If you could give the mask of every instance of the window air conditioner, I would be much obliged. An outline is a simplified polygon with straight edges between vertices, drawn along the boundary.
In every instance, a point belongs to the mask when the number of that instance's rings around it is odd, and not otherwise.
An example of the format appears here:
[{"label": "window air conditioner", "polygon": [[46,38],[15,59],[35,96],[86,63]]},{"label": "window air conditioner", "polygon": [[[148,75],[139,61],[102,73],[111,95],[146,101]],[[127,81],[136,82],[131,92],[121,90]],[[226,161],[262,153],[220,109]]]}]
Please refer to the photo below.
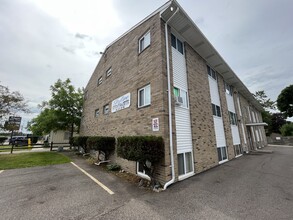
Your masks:
[{"label": "window air conditioner", "polygon": [[179,96],[175,97],[175,103],[177,106],[181,106],[183,103],[183,98]]}]

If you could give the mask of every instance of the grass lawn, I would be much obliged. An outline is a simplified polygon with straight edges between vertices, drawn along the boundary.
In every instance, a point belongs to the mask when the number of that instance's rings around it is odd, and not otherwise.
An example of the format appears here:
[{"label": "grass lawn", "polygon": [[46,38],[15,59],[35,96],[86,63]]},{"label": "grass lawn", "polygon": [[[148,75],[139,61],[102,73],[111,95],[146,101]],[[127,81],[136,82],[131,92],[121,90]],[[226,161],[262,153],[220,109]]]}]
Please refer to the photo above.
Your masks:
[{"label": "grass lawn", "polygon": [[34,152],[32,153],[28,153],[10,154],[0,155],[0,170],[19,168],[32,167],[37,166],[41,166],[57,164],[67,163],[71,161],[71,159],[59,153],[53,152]]},{"label": "grass lawn", "polygon": [[[0,152],[4,152],[11,151],[11,147],[13,146],[10,145],[0,145]],[[15,151],[27,149],[27,146],[23,147],[19,146],[15,147],[14,147],[13,151]]]}]

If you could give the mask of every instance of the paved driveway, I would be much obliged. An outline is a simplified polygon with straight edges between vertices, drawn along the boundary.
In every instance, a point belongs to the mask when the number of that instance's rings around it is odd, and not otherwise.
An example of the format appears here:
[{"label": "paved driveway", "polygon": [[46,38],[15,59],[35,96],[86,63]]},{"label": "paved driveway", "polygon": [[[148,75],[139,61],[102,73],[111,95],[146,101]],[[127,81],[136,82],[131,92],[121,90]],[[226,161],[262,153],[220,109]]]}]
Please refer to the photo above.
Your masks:
[{"label": "paved driveway", "polygon": [[274,154],[266,154],[246,155],[179,183],[172,185],[166,192],[155,193],[135,187],[110,174],[104,173],[97,167],[87,165],[83,160],[74,160],[76,164],[113,191],[114,195],[111,195],[78,169],[71,164],[58,165],[43,167],[9,170],[0,173],[0,208],[1,212],[0,219],[289,219],[293,219],[293,148],[273,147]]}]

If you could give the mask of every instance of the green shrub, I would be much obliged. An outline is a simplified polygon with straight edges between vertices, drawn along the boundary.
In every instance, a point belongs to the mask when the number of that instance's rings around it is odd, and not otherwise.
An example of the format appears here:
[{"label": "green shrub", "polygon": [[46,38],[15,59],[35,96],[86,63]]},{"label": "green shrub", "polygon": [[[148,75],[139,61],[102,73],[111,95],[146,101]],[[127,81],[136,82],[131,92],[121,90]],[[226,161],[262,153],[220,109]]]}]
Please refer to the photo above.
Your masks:
[{"label": "green shrub", "polygon": [[0,144],[2,144],[7,138],[8,137],[0,137]]},{"label": "green shrub", "polygon": [[280,130],[282,135],[285,136],[293,136],[293,123],[287,123],[289,124],[284,124],[281,128]]},{"label": "green shrub", "polygon": [[87,146],[91,149],[98,150],[102,151],[107,152],[111,151],[115,149],[115,138],[113,137],[95,136],[91,136],[93,137],[88,137],[87,142]]},{"label": "green shrub", "polygon": [[115,163],[116,164],[111,164],[107,165],[107,169],[113,171],[119,171],[121,168],[121,166]]},{"label": "green shrub", "polygon": [[118,144],[117,145],[117,152],[118,156],[128,160],[142,162],[149,161],[153,163],[155,163],[161,160],[164,156],[164,142],[162,137],[154,136],[122,136],[124,137],[119,137],[117,140]]},{"label": "green shrub", "polygon": [[70,138],[70,144],[73,146],[78,147],[82,147],[84,150],[86,154],[88,152],[87,145],[87,139],[90,137],[86,136],[78,136]]}]

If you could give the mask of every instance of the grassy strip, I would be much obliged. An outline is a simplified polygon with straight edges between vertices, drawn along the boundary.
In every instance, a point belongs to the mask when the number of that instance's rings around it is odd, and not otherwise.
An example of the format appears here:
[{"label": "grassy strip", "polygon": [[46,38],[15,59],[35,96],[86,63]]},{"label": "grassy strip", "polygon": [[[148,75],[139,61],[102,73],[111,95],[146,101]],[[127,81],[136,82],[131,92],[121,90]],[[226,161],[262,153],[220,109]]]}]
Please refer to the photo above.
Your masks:
[{"label": "grassy strip", "polygon": [[10,169],[21,168],[39,166],[43,166],[57,164],[67,163],[71,161],[71,159],[61,154],[54,152],[34,152],[32,153],[24,153],[4,155],[0,155],[0,170]]},{"label": "grassy strip", "polygon": [[[11,147],[13,146],[10,145],[0,145],[0,152],[5,152],[9,151],[10,152],[11,151]],[[15,147],[17,146],[15,146],[13,150],[13,151],[26,150],[27,150],[27,146],[24,147],[20,146]]]}]

